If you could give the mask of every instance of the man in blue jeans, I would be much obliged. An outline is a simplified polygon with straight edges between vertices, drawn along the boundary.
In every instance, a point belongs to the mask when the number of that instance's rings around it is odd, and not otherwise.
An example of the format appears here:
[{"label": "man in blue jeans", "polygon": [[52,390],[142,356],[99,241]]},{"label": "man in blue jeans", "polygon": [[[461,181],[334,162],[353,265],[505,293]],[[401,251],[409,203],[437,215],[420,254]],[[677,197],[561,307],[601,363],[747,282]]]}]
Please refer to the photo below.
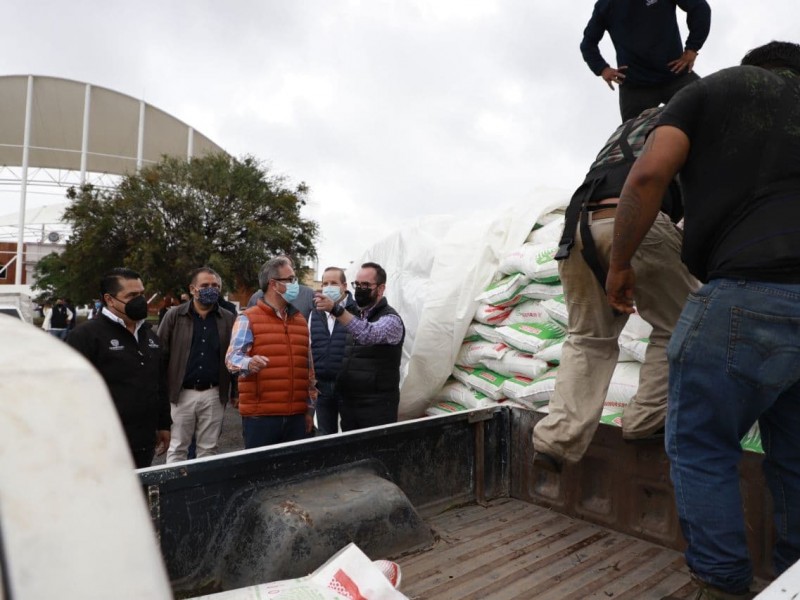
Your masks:
[{"label": "man in blue jeans", "polygon": [[687,544],[686,561],[701,585],[697,598],[751,598],[752,569],[747,548],[737,468],[741,453],[740,440],[757,420],[765,453],[764,470],[774,502],[776,533],[774,564],[779,575],[800,558],[800,284],[800,49],[798,44],[774,42],[750,51],[739,66],[721,71],[679,92],[668,105],[626,181],[618,208],[607,287],[609,302],[620,311],[631,312],[634,277],[630,258],[656,215],[665,186],[680,171],[685,203],[685,233],[682,256],[690,271],[707,284],[689,298],[668,347],[670,374],[666,442],[679,517]]}]

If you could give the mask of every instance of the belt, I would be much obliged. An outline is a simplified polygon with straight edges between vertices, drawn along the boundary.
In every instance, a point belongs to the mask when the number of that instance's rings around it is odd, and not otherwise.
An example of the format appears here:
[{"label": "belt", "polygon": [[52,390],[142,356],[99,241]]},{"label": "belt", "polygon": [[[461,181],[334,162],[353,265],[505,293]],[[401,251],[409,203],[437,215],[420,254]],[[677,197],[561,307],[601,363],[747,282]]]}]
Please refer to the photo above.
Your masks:
[{"label": "belt", "polygon": [[597,205],[590,205],[588,208],[591,216],[591,220],[593,221],[601,219],[612,218],[615,216],[617,205],[615,204],[605,207],[601,204]]},{"label": "belt", "polygon": [[182,389],[189,389],[197,391],[204,391],[218,386],[218,384],[184,384]]}]

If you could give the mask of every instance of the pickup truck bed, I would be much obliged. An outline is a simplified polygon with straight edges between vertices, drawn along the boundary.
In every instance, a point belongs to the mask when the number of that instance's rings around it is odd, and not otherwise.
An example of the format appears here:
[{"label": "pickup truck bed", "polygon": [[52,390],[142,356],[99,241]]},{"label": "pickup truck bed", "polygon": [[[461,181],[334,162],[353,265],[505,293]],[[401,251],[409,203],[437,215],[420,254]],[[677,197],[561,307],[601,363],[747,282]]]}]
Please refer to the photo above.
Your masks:
[{"label": "pickup truck bed", "polygon": [[451,509],[427,520],[439,537],[433,549],[400,558],[403,580],[402,591],[412,599],[472,600],[531,599],[550,600],[623,599],[658,600],[669,593],[686,598],[695,590],[681,553],[563,515],[526,502],[510,498],[499,498],[483,506],[473,505]]},{"label": "pickup truck bed", "polygon": [[[626,444],[617,428],[601,424],[584,460],[556,475],[532,467],[531,430],[542,414],[508,407],[494,407],[336,435],[141,470],[139,474],[175,595],[184,598],[308,574],[347,542],[355,542],[369,557],[397,559],[403,570],[402,592],[415,599],[596,598],[658,599],[669,594],[690,598],[694,588],[682,557],[683,542],[677,522],[666,457],[660,443]],[[755,571],[759,577],[770,578],[769,559],[773,536],[771,506],[761,472],[761,456],[745,452],[741,466],[741,485]]]}]

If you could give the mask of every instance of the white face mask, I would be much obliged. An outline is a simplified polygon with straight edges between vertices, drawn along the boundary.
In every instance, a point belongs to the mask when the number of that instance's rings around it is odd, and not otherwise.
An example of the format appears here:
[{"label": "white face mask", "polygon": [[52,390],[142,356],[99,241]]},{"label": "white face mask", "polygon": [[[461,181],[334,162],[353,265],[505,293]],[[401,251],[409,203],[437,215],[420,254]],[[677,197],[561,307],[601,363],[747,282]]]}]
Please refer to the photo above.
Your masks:
[{"label": "white face mask", "polygon": [[339,286],[326,286],[322,288],[322,294],[330,299],[335,303],[339,301],[343,296],[344,294]]}]

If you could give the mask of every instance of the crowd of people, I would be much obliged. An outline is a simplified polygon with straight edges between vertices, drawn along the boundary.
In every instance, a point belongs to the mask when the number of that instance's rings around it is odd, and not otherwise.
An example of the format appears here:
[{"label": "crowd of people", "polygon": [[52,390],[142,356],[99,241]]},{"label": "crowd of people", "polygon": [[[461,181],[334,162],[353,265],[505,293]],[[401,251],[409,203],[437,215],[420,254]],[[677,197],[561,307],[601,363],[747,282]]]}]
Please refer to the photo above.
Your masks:
[{"label": "crowd of people", "polygon": [[[149,466],[156,454],[166,453],[167,463],[216,454],[226,404],[240,410],[244,449],[323,435],[344,431],[396,422],[399,402],[400,359],[405,330],[401,318],[385,300],[386,274],[380,264],[364,263],[352,285],[355,295],[349,293],[344,269],[332,267],[325,270],[320,291],[299,283],[291,259],[280,255],[264,264],[258,276],[260,288],[242,313],[221,295],[222,279],[212,268],[203,265],[189,274],[187,300],[173,303],[160,313],[157,328],[148,321],[148,307],[140,274],[127,268],[116,268],[101,277],[99,313],[66,335],[66,342],[89,360],[105,380],[118,411],[137,468]],[[52,315],[70,314],[60,303],[54,306]]]}]

